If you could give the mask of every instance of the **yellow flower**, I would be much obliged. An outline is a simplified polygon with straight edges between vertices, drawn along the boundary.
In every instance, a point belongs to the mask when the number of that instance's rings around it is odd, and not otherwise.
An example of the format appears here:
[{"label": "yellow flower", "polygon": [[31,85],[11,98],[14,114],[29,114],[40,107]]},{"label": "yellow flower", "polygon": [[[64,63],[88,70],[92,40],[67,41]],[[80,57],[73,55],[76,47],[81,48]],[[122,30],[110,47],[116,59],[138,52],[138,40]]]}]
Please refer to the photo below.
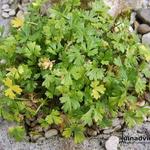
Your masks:
[{"label": "yellow flower", "polygon": [[6,78],[3,82],[5,83],[3,84],[9,88],[6,90],[5,91],[5,96],[7,96],[12,99],[14,99],[16,97],[15,92],[17,94],[21,94],[22,90],[18,85],[13,85],[12,80],[8,78]]},{"label": "yellow flower", "polygon": [[24,18],[22,17],[15,17],[11,22],[11,23],[14,28],[19,28],[23,26],[24,24]]}]

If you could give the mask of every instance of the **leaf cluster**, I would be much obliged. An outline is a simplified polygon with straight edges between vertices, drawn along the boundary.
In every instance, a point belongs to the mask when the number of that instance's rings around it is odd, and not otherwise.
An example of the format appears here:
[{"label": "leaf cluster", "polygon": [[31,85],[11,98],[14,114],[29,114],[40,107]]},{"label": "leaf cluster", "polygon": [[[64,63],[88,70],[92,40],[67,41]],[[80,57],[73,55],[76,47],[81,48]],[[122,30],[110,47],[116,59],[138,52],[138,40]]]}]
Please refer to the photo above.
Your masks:
[{"label": "leaf cluster", "polygon": [[[129,24],[128,17],[113,19],[107,13],[108,8],[104,4],[102,0],[96,0],[91,4],[90,9],[86,10],[80,7],[80,0],[64,0],[49,10],[50,16],[40,16],[40,8],[42,1],[39,0],[29,7],[29,12],[23,21],[17,20],[13,21],[13,27],[11,30],[11,35],[5,38],[0,38],[0,59],[5,59],[7,63],[0,66],[0,81],[5,84],[5,89],[3,95],[3,100],[0,101],[0,113],[2,117],[22,122],[22,119],[16,119],[19,115],[28,118],[32,117],[40,112],[44,114],[42,120],[42,124],[53,124],[63,126],[62,135],[66,137],[74,136],[77,143],[84,139],[84,127],[95,124],[101,127],[109,126],[111,120],[116,117],[120,111],[123,113],[123,118],[129,126],[133,126],[138,122],[142,122],[143,118],[150,112],[146,107],[140,107],[136,105],[139,99],[145,92],[149,92],[150,86],[149,82],[150,74],[149,64],[150,58],[150,51],[146,46],[142,45],[135,34],[129,32]],[[30,95],[38,94],[38,98],[31,98]],[[66,123],[62,115],[70,121]],[[10,132],[14,135],[14,129]],[[16,116],[12,119],[12,114]],[[40,101],[41,97],[44,101]]]}]

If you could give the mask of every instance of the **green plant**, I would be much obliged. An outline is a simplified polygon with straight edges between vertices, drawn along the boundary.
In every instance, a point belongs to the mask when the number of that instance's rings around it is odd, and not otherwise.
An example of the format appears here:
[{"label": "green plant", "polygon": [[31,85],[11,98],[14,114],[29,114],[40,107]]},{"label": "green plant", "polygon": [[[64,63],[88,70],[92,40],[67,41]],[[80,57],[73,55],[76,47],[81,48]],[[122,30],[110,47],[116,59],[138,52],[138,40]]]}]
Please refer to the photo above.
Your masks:
[{"label": "green plant", "polygon": [[145,92],[149,92],[149,84],[150,72],[149,68],[150,54],[150,50],[139,42],[138,38],[134,33],[130,33],[128,29],[129,25],[128,16],[123,15],[116,19],[111,18],[107,13],[107,8],[101,0],[92,3],[91,8],[87,10],[81,9],[80,4],[80,0],[64,0],[52,8],[49,16],[40,16],[40,8],[42,1],[38,0],[29,8],[29,12],[25,19],[18,23],[16,18],[11,31],[11,35],[5,38],[0,37],[0,58],[6,60],[7,64],[1,64],[0,80],[5,86],[4,92],[0,101],[0,116],[6,119],[23,123],[24,119],[29,119],[42,113],[42,117],[38,121],[43,127],[48,125],[54,124],[58,126],[63,136],[67,137],[74,136],[77,143],[84,139],[84,133],[86,126],[90,126],[94,124],[101,127],[105,127],[110,125],[112,118],[117,117],[119,111],[121,111],[126,122],[130,127],[142,122],[144,117],[149,114],[150,110],[146,106],[141,107],[137,105],[139,98],[143,96]]}]

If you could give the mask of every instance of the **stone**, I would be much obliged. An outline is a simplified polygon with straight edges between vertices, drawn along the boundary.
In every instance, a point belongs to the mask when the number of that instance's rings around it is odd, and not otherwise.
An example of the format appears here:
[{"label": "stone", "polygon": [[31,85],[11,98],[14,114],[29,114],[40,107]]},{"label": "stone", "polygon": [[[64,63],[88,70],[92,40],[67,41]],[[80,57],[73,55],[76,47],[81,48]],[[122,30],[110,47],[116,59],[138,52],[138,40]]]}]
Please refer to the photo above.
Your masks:
[{"label": "stone", "polygon": [[130,25],[134,24],[134,23],[136,20],[136,12],[132,12],[131,14],[130,21]]},{"label": "stone", "polygon": [[117,125],[113,130],[115,131],[119,131],[122,127],[121,125]]},{"label": "stone", "polygon": [[147,122],[150,122],[150,117],[148,117],[147,120]]},{"label": "stone", "polygon": [[32,142],[36,142],[38,139],[42,137],[42,135],[40,134],[31,135],[33,134],[30,135],[31,139]]},{"label": "stone", "polygon": [[138,21],[135,21],[134,24],[134,29],[136,32],[139,26],[140,25]]},{"label": "stone", "polygon": [[9,0],[2,0],[2,4],[8,4],[9,2]]},{"label": "stone", "polygon": [[38,125],[34,127],[33,126],[32,131],[41,132],[43,131],[43,128],[40,126]]},{"label": "stone", "polygon": [[2,6],[2,10],[8,9],[9,7],[9,5],[7,4],[5,4]]},{"label": "stone", "polygon": [[6,9],[4,9],[3,12],[8,12],[12,9],[8,8]]},{"label": "stone", "polygon": [[125,0],[129,9],[130,7],[132,10],[136,10],[144,7],[142,6],[145,5],[145,0]]},{"label": "stone", "polygon": [[26,4],[24,3],[29,3],[29,0],[22,0],[22,3]]},{"label": "stone", "polygon": [[9,18],[9,14],[7,12],[3,12],[2,15],[3,18]]},{"label": "stone", "polygon": [[150,46],[150,33],[146,33],[148,34],[144,34],[142,37],[142,43]]},{"label": "stone", "polygon": [[115,118],[114,120],[113,118],[112,125],[114,127],[115,127],[121,124],[121,122],[119,118]]},{"label": "stone", "polygon": [[91,128],[88,128],[87,130],[87,134],[90,136],[96,136],[97,135],[97,131]]},{"label": "stone", "polygon": [[143,0],[105,0],[105,2],[104,0],[105,4],[109,6],[110,8],[108,12],[111,16],[117,16],[121,13],[125,11],[128,11],[130,9],[135,10],[139,9],[143,7],[144,4],[145,6],[145,1]]},{"label": "stone", "polygon": [[137,106],[142,107],[145,105],[145,101],[143,99],[142,101],[138,101],[136,104]]},{"label": "stone", "polygon": [[18,17],[23,18],[24,16],[24,12],[20,10],[19,10],[16,15]]},{"label": "stone", "polygon": [[139,19],[144,23],[150,25],[150,8],[146,8],[148,9],[139,9],[137,12],[137,18]]},{"label": "stone", "polygon": [[107,129],[102,132],[105,134],[109,134],[113,132],[115,130],[111,128],[109,129]]},{"label": "stone", "polygon": [[48,138],[49,138],[58,134],[58,131],[55,129],[51,129],[49,130],[45,133],[45,137]]},{"label": "stone", "polygon": [[0,62],[1,65],[3,65],[7,63],[6,59],[1,59]]},{"label": "stone", "polygon": [[0,90],[1,92],[4,88],[4,85],[0,85]]},{"label": "stone", "polygon": [[146,33],[150,32],[150,26],[146,24],[140,24],[137,29],[138,33],[142,34],[146,34]]},{"label": "stone", "polygon": [[117,150],[117,149],[119,142],[119,138],[116,136],[113,136],[109,137],[110,138],[106,141],[105,146],[106,150]]},{"label": "stone", "polygon": [[129,32],[132,32],[130,33],[134,32],[134,30],[132,26],[129,26]]},{"label": "stone", "polygon": [[48,127],[44,127],[43,130],[45,132],[47,132],[50,128],[50,126],[46,126]]},{"label": "stone", "polygon": [[12,16],[14,16],[16,13],[14,9],[13,9],[9,11],[9,15]]},{"label": "stone", "polygon": [[42,142],[46,140],[46,138],[45,137],[41,137],[39,138],[38,138],[37,142]]}]

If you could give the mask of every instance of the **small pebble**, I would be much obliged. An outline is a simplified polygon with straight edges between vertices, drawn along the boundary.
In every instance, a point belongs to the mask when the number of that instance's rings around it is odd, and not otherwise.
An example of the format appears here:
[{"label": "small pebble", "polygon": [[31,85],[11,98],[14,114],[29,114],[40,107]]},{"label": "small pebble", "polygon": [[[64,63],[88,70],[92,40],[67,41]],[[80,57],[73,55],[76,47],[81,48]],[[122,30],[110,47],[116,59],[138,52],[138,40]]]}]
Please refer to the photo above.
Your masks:
[{"label": "small pebble", "polygon": [[42,137],[42,135],[40,134],[35,134],[37,135],[32,135],[30,136],[32,141],[34,142],[38,140],[38,139]]},{"label": "small pebble", "polygon": [[10,16],[14,16],[16,13],[14,9],[12,9],[9,13]]},{"label": "small pebble", "polygon": [[39,138],[38,138],[37,142],[42,142],[46,140],[46,138],[45,137],[41,137]]},{"label": "small pebble", "polygon": [[113,118],[112,125],[114,127],[115,127],[119,125],[120,123],[121,122],[119,118],[115,118],[114,120]]},{"label": "small pebble", "polygon": [[138,33],[143,34],[150,32],[150,26],[146,24],[140,24],[137,29]]},{"label": "small pebble", "polygon": [[55,129],[50,129],[52,130],[48,130],[45,134],[45,137],[48,138],[49,138],[58,134],[58,131]]},{"label": "small pebble", "polygon": [[3,12],[2,15],[3,18],[9,18],[9,14],[5,12]]},{"label": "small pebble", "polygon": [[113,129],[109,128],[111,129],[107,129],[102,132],[105,134],[109,134],[113,132],[115,130]]},{"label": "small pebble", "polygon": [[90,136],[96,136],[97,135],[97,131],[93,129],[89,128],[87,130],[87,134]]},{"label": "small pebble", "polygon": [[6,9],[4,9],[3,12],[8,12],[12,9],[8,8]]}]

